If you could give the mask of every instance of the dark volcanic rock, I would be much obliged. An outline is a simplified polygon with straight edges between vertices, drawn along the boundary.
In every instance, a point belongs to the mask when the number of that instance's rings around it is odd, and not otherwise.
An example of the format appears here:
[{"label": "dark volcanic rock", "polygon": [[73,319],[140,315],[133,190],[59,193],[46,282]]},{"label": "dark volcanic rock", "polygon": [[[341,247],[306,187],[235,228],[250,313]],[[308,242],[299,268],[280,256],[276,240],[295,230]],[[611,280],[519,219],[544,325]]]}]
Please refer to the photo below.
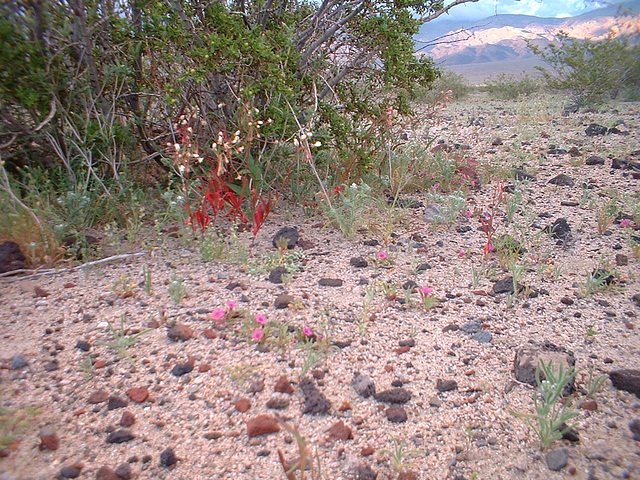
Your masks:
[{"label": "dark volcanic rock", "polygon": [[514,178],[518,181],[536,181],[536,177],[534,175],[524,172],[526,171],[520,170],[516,170],[514,176]]},{"label": "dark volcanic rock", "polygon": [[627,391],[627,392],[635,394],[640,399],[640,370],[634,369],[622,369],[609,372],[609,377],[612,382],[613,386],[619,390]]},{"label": "dark volcanic rock", "polygon": [[118,479],[126,480],[130,480],[133,476],[132,468],[131,467],[129,463],[126,462],[121,464],[115,469],[115,474],[120,478]]},{"label": "dark volcanic rock", "polygon": [[109,397],[108,402],[107,409],[109,410],[113,410],[126,407],[129,403],[127,401],[119,397],[113,395]]},{"label": "dark volcanic rock", "polygon": [[0,246],[0,273],[4,273],[16,270],[28,268],[27,267],[26,259],[18,244],[12,241],[4,241]]},{"label": "dark volcanic rock", "polygon": [[103,466],[98,469],[96,473],[95,480],[121,480],[117,473],[111,468],[107,466]]},{"label": "dark volcanic rock", "polygon": [[29,364],[24,355],[19,353],[13,357],[10,363],[10,367],[8,367],[12,370],[18,370],[22,368],[27,367]]},{"label": "dark volcanic rock", "polygon": [[585,161],[585,164],[590,166],[597,165],[604,165],[605,163],[605,159],[601,157],[595,155],[591,155],[593,156],[589,156]]},{"label": "dark volcanic rock", "polygon": [[560,186],[567,186],[572,187],[575,183],[573,179],[567,175],[565,174],[560,174],[550,179],[548,183]]},{"label": "dark volcanic rock", "polygon": [[513,276],[509,276],[502,279],[495,281],[493,288],[493,292],[496,294],[507,293],[514,293],[513,282]]},{"label": "dark volcanic rock", "polygon": [[453,391],[453,390],[457,389],[457,382],[454,380],[446,380],[438,379],[436,383],[436,389],[441,392]]},{"label": "dark volcanic rock", "polygon": [[365,465],[358,465],[355,472],[356,476],[356,480],[377,480],[379,474],[370,467],[371,466]]},{"label": "dark volcanic rock", "polygon": [[177,463],[178,459],[175,454],[173,449],[171,447],[167,447],[160,455],[160,465],[166,468],[170,468]]},{"label": "dark volcanic rock", "polygon": [[193,362],[185,362],[187,363],[176,364],[173,368],[171,372],[174,376],[181,376],[191,372],[193,370],[194,366]]},{"label": "dark volcanic rock", "polygon": [[368,262],[362,257],[352,257],[350,260],[350,265],[356,268],[365,268],[368,266]]},{"label": "dark volcanic rock", "polygon": [[343,280],[336,278],[321,278],[318,283],[320,286],[339,287],[343,285]]},{"label": "dark volcanic rock", "polygon": [[564,243],[570,242],[572,238],[572,234],[570,226],[565,218],[557,218],[551,226],[548,227],[548,230],[553,238],[558,240]]},{"label": "dark volcanic rock", "polygon": [[[575,366],[575,357],[573,353],[548,341],[541,344],[532,342],[517,349],[514,361],[514,375],[516,379],[521,382],[536,386],[536,369],[542,360],[547,366],[551,361],[556,372],[561,363],[565,371]],[[567,385],[562,393],[565,397],[574,391],[575,379],[572,379]],[[540,381],[544,380],[544,374],[540,370]]]},{"label": "dark volcanic rock", "polygon": [[287,270],[284,266],[279,266],[274,269],[269,273],[268,280],[273,283],[275,284],[279,284],[283,283],[283,281],[282,277],[287,274]]},{"label": "dark volcanic rock", "polygon": [[286,245],[287,249],[293,249],[296,245],[299,239],[299,233],[296,227],[283,227],[279,230],[278,230],[272,239],[272,246],[277,247],[279,242],[283,242],[283,244],[286,239]]},{"label": "dark volcanic rock", "polygon": [[639,441],[640,441],[640,419],[635,419],[628,424],[629,428],[632,433],[633,437],[634,440]]},{"label": "dark volcanic rock", "polygon": [[311,379],[304,377],[300,382],[299,386],[304,396],[304,401],[303,414],[321,414],[328,413],[331,407],[329,400],[325,397],[323,393],[318,390]]},{"label": "dark volcanic rock", "polygon": [[286,394],[281,394],[275,393],[266,403],[266,407],[272,409],[279,410],[288,408],[290,404],[290,400]]},{"label": "dark volcanic rock", "polygon": [[62,468],[60,472],[60,477],[63,478],[77,478],[80,476],[81,470],[82,469],[75,465],[71,466],[67,466]]},{"label": "dark volcanic rock", "polygon": [[385,410],[385,415],[390,422],[395,423],[403,423],[407,421],[408,417],[406,411],[403,407],[397,406],[392,406]]},{"label": "dark volcanic rock", "polygon": [[375,399],[381,402],[396,404],[402,404],[406,403],[411,399],[412,395],[409,391],[404,388],[394,388],[374,394]]},{"label": "dark volcanic rock", "polygon": [[116,444],[124,443],[130,441],[136,437],[128,430],[124,429],[119,429],[109,434],[107,438],[107,443]]},{"label": "dark volcanic rock", "polygon": [[587,136],[592,136],[605,135],[607,132],[608,128],[603,126],[593,123],[586,128],[585,132]]}]

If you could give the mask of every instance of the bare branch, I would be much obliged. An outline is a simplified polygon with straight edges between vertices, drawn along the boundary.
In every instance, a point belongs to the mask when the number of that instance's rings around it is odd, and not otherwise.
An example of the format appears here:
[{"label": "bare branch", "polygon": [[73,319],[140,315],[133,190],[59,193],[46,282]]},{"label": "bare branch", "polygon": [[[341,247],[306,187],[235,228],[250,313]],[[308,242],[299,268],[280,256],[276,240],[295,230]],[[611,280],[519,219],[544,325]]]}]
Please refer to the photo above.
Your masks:
[{"label": "bare branch", "polygon": [[449,10],[459,5],[466,3],[472,3],[480,0],[454,0],[451,4],[425,17],[423,17],[419,20],[423,23],[427,23],[439,17],[444,14],[449,12]]}]

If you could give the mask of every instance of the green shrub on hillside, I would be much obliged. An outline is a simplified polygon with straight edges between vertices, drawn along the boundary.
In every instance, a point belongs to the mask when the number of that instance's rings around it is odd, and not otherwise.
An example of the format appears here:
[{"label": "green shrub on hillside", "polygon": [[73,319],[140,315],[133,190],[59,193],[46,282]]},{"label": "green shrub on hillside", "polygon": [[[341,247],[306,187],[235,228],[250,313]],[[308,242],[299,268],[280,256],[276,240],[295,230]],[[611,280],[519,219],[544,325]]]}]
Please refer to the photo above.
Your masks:
[{"label": "green shrub on hillside", "polygon": [[517,99],[521,97],[529,96],[540,90],[539,81],[523,72],[521,75],[500,74],[494,79],[487,81],[484,89],[493,97],[499,99]]}]

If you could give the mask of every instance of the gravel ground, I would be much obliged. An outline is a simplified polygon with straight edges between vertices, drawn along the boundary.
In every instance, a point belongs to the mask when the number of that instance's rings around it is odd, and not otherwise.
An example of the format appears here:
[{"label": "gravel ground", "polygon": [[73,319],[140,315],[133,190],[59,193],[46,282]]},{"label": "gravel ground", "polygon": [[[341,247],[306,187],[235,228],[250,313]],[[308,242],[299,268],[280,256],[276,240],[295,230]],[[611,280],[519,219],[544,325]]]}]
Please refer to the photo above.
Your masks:
[{"label": "gravel ground", "polygon": [[[57,274],[23,278],[5,277],[0,284],[0,375],[3,405],[14,410],[29,404],[41,408],[0,457],[0,479],[108,478],[169,479],[285,479],[277,450],[292,462],[298,453],[294,436],[286,431],[259,434],[280,427],[260,416],[280,416],[302,434],[322,464],[322,479],[397,478],[385,449],[393,449],[392,437],[423,453],[407,457],[414,479],[473,479],[640,478],[640,433],[629,426],[640,419],[640,400],[607,380],[595,400],[579,409],[573,438],[560,440],[544,451],[535,433],[508,410],[532,413],[534,387],[516,379],[513,360],[519,348],[548,341],[574,354],[577,369],[576,398],[584,388],[589,367],[597,375],[640,367],[638,326],[639,261],[629,247],[628,235],[638,235],[638,225],[619,216],[603,234],[598,232],[596,219],[610,189],[638,198],[640,182],[632,169],[611,169],[613,159],[639,159],[639,103],[618,104],[602,112],[562,115],[561,99],[546,98],[509,103],[477,97],[450,106],[429,130],[434,139],[467,146],[458,154],[496,169],[522,167],[537,178],[523,186],[525,216],[532,218],[521,263],[529,265],[520,282],[530,289],[511,301],[506,293],[495,293],[494,282],[510,275],[497,253],[482,256],[486,240],[476,213],[443,227],[426,223],[423,208],[405,208],[391,245],[366,246],[375,236],[368,230],[359,231],[352,242],[294,205],[280,204],[259,234],[252,258],[276,254],[270,240],[282,226],[298,228],[301,270],[279,285],[269,280],[269,272],[251,274],[246,264],[227,261],[203,262],[201,254],[170,237],[144,255]],[[288,344],[263,348],[250,340],[258,313],[274,326],[289,322]],[[429,310],[422,308],[417,290],[407,300],[402,289],[383,291],[382,282],[400,286],[409,281],[432,288],[439,303]],[[587,296],[582,287],[590,271],[608,267],[617,280],[604,291]],[[498,181],[483,177],[482,186],[470,193],[476,210],[488,211]],[[126,335],[141,334],[122,356],[106,344],[115,342],[107,320],[118,330],[123,316]],[[571,239],[561,245],[543,228],[564,217],[571,229]],[[621,133],[587,137],[584,130],[592,123],[612,127],[618,120]],[[183,278],[187,296],[177,305],[167,291],[172,278]],[[217,309],[228,311],[227,301],[238,305],[220,322],[209,316]],[[313,354],[325,354],[302,379],[301,370]],[[548,184],[559,173],[571,177],[574,186]],[[417,142],[426,142],[427,122],[409,136]],[[578,148],[578,155],[548,153],[551,148]],[[151,273],[151,294],[144,290],[143,266]],[[302,343],[304,325],[313,330],[315,342]],[[602,156],[605,165],[585,165],[590,156]],[[281,294],[291,295],[280,309],[273,304]],[[417,191],[410,198],[427,204],[426,195]],[[508,230],[499,214],[497,235]],[[367,266],[353,266],[352,258],[365,259]],[[375,288],[377,294],[367,303],[366,292]],[[382,250],[389,256],[383,263],[377,256]],[[143,252],[143,247],[132,245],[129,252]],[[273,329],[262,342],[277,337]]]}]

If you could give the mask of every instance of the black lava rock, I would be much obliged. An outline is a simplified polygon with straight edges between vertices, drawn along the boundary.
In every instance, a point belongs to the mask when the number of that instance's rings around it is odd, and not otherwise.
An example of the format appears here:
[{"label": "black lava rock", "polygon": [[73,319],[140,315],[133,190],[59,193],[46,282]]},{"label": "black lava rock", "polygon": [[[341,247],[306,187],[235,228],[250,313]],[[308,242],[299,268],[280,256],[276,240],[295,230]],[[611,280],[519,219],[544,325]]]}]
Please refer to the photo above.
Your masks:
[{"label": "black lava rock", "polygon": [[285,243],[284,242],[286,239],[286,249],[293,249],[296,245],[299,239],[299,233],[296,227],[283,227],[279,230],[278,230],[272,239],[272,246],[277,247],[279,242]]},{"label": "black lava rock", "polygon": [[328,413],[331,407],[331,404],[324,394],[317,389],[312,380],[305,376],[300,382],[299,386],[304,396],[304,401],[303,414],[323,414]]},{"label": "black lava rock", "polygon": [[374,394],[376,400],[381,402],[395,404],[405,404],[410,400],[412,396],[411,392],[403,388],[394,388]]}]

